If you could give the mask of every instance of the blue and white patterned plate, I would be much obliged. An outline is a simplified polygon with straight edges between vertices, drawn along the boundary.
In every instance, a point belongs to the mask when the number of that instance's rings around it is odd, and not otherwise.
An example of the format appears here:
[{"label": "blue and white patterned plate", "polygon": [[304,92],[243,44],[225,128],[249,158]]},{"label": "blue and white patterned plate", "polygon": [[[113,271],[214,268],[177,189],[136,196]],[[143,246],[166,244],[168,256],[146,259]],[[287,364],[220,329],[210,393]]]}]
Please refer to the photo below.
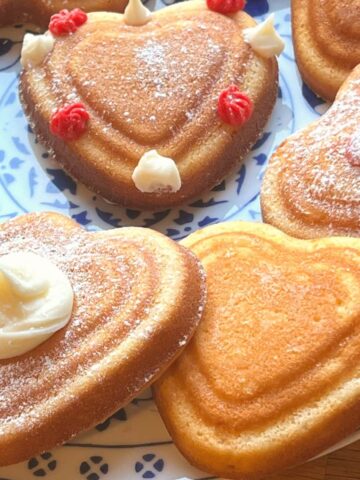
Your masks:
[{"label": "blue and white patterned plate", "polygon": [[[268,157],[277,145],[290,134],[309,123],[325,111],[327,106],[302,84],[294,60],[291,35],[289,0],[248,0],[246,10],[261,21],[270,12],[276,13],[276,27],[286,42],[286,48],[280,59],[280,86],[276,107],[262,137],[254,147],[243,166],[237,172],[201,198],[180,208],[150,213],[127,209],[108,204],[66,175],[38,143],[26,121],[18,97],[19,58],[24,31],[35,31],[33,26],[18,26],[0,29],[0,221],[31,211],[53,210],[69,215],[88,229],[109,228],[127,225],[137,225],[155,228],[175,239],[179,239],[208,224],[234,219],[260,221],[259,189],[262,176]],[[65,445],[18,465],[0,469],[0,480],[26,480],[42,477],[52,480],[126,480],[154,479],[169,480],[184,477],[203,480],[213,478],[191,467],[176,450],[160,419],[150,393],[149,391],[91,431],[83,434]],[[159,0],[148,0],[152,9],[164,7]],[[359,435],[346,440],[354,441]]]}]

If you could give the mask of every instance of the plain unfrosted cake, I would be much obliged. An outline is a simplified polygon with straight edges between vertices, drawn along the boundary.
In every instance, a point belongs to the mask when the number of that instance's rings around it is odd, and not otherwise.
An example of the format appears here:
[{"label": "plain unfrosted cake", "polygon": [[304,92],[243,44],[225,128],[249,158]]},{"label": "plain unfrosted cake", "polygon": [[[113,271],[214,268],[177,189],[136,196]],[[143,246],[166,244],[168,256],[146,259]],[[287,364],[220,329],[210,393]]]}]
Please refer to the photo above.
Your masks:
[{"label": "plain unfrosted cake", "polygon": [[25,250],[48,258],[67,274],[74,292],[74,307],[69,324],[40,346],[24,355],[0,362],[0,465],[16,463],[58,445],[77,433],[102,421],[130,400],[159,375],[180,352],[188,341],[200,319],[204,303],[205,280],[199,263],[192,254],[163,235],[149,229],[135,228],[124,228],[103,232],[86,232],[70,219],[55,213],[27,214],[0,226],[0,255]]},{"label": "plain unfrosted cake", "polygon": [[[92,189],[111,201],[139,208],[161,208],[180,204],[216,185],[234,167],[240,162],[258,138],[272,110],[277,94],[277,63],[275,57],[266,60],[257,55],[243,39],[242,29],[255,25],[254,20],[242,11],[230,16],[210,11],[203,0],[194,0],[169,7],[153,13],[151,21],[142,26],[132,27],[125,24],[122,14],[90,13],[87,22],[72,35],[56,39],[55,47],[42,65],[23,71],[21,78],[21,92],[23,105],[35,131],[54,156],[70,174]],[[175,161],[183,184],[178,192],[144,193],[137,189],[132,179],[132,173],[144,153],[153,149]],[[68,143],[49,133],[49,122],[54,109],[79,101],[84,103],[91,117],[86,131],[80,139]],[[236,127],[223,123],[217,112],[218,95],[233,82],[248,94],[254,105],[253,115],[242,127]]]},{"label": "plain unfrosted cake", "polygon": [[154,385],[156,403],[170,433],[179,449],[192,464],[212,475],[239,480],[267,478],[274,472],[308,460],[358,428],[360,424],[360,239],[334,237],[320,240],[296,240],[267,224],[229,222],[205,228],[181,242],[198,256],[206,270],[208,294],[204,315],[192,340],[181,356]]},{"label": "plain unfrosted cake", "polygon": [[340,90],[333,105],[320,119],[286,139],[274,153],[267,168],[261,189],[261,207],[264,220],[291,235],[302,238],[311,238],[335,235],[340,236],[360,236],[360,65],[353,71]]},{"label": "plain unfrosted cake", "polygon": [[48,26],[49,20],[52,14],[56,13],[62,9],[67,9],[80,8],[87,12],[93,11],[106,10],[118,12],[122,12],[127,4],[127,0],[0,0],[0,26],[4,26],[16,23],[25,22],[34,23],[44,28]]},{"label": "plain unfrosted cake", "polygon": [[327,100],[334,100],[337,92],[341,85],[354,67],[360,63],[360,0],[291,0],[292,12],[292,26],[293,38],[296,60],[302,77],[315,93]]}]

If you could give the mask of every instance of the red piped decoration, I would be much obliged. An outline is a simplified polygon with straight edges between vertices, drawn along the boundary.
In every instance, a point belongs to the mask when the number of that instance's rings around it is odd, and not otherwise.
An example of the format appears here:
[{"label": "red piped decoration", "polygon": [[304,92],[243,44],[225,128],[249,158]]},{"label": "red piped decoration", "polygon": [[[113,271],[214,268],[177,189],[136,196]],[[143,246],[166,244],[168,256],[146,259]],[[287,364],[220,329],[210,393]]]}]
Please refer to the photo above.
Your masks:
[{"label": "red piped decoration", "polygon": [[250,98],[245,93],[241,92],[236,85],[231,85],[225,90],[221,92],[218,101],[218,114],[224,122],[233,126],[240,126],[246,122],[251,116],[253,109],[253,104]]},{"label": "red piped decoration", "polygon": [[77,140],[86,130],[87,123],[90,117],[83,104],[81,103],[77,103],[58,109],[52,116],[50,122],[50,129],[53,134],[67,141]]},{"label": "red piped decoration", "polygon": [[219,13],[226,14],[232,14],[244,9],[246,2],[245,0],[207,0],[207,5],[209,9]]},{"label": "red piped decoration", "polygon": [[59,13],[52,15],[50,21],[49,25],[49,29],[52,34],[56,36],[62,36],[67,35],[73,33],[83,24],[87,21],[87,14],[79,8],[76,8],[70,11],[66,9],[61,10]]}]

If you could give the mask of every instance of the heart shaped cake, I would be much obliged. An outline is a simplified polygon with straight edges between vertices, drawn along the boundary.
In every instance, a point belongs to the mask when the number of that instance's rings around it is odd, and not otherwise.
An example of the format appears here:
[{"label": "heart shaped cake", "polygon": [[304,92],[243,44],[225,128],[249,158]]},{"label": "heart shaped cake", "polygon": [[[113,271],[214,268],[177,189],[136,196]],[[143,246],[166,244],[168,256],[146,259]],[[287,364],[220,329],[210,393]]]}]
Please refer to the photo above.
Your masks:
[{"label": "heart shaped cake", "polygon": [[51,15],[62,9],[67,9],[80,8],[88,12],[93,11],[106,10],[120,12],[124,10],[127,0],[0,0],[0,26],[4,26],[16,23],[30,22],[40,26],[46,28],[48,24]]},{"label": "heart shaped cake", "polygon": [[[33,286],[35,274],[27,279],[22,270],[27,265],[16,263],[9,271],[9,254],[25,251],[51,262],[69,279],[74,296],[72,312],[69,322],[37,347],[19,356],[4,359],[2,347],[0,365],[0,465],[15,463],[60,444],[79,432],[102,421],[128,402],[159,375],[181,351],[193,333],[200,319],[204,303],[205,282],[200,264],[192,254],[163,235],[152,230],[139,228],[124,228],[103,232],[86,232],[70,219],[55,213],[27,214],[0,226],[0,296],[7,292],[4,282],[10,280],[27,302],[29,286],[42,292],[41,281]],[[63,290],[58,280],[54,286],[56,294],[33,322],[34,327],[27,331],[29,319],[11,327],[15,313],[6,319],[9,307],[2,301],[0,320],[0,341],[2,346],[13,348],[12,342],[31,337],[37,332],[45,314],[54,314],[54,303]],[[38,308],[38,294],[28,307]],[[4,277],[4,264],[8,268]]]},{"label": "heart shaped cake", "polygon": [[291,0],[292,12],[292,26],[294,46],[297,64],[304,81],[310,86],[312,90],[326,100],[334,100],[338,90],[353,68],[360,63],[360,0]]},{"label": "heart shaped cake", "polygon": [[332,238],[317,240],[297,240],[266,224],[229,222],[206,228],[191,235],[182,242],[194,252],[203,263],[207,276],[208,297],[203,318],[191,342],[179,358],[155,384],[155,397],[160,412],[175,443],[192,464],[216,476],[239,480],[266,478],[274,472],[308,460],[359,427],[360,415],[360,239]]},{"label": "heart shaped cake", "polygon": [[270,160],[261,189],[261,205],[264,220],[291,235],[303,238],[311,238],[335,235],[340,236],[360,236],[360,65],[353,71],[340,90],[332,107],[318,120],[285,140],[275,152]]},{"label": "heart shaped cake", "polygon": [[[210,10],[203,0],[194,0],[156,11],[145,25],[137,26],[128,25],[123,14],[90,13],[86,22],[70,35],[55,36],[54,47],[40,64],[24,68],[21,78],[21,95],[25,110],[37,135],[70,174],[110,201],[138,208],[161,208],[180,204],[214,186],[244,157],[259,136],[273,108],[277,91],[277,63],[275,57],[263,58],[243,39],[243,29],[257,25],[244,11],[226,15]],[[144,169],[153,182],[144,187],[140,177]],[[161,177],[163,170],[173,179],[170,186]]]}]

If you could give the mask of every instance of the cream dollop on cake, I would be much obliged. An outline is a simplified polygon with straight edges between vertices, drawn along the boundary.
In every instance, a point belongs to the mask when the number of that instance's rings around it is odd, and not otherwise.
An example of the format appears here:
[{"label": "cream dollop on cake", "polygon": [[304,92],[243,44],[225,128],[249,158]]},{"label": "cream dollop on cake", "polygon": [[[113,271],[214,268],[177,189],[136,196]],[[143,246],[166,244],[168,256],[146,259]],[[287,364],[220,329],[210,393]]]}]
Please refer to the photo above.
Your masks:
[{"label": "cream dollop on cake", "polygon": [[151,17],[151,11],[149,10],[142,4],[141,0],[130,0],[125,10],[124,15],[124,20],[127,25],[136,26],[140,26],[145,24],[150,21]]},{"label": "cream dollop on cake", "polygon": [[23,44],[21,52],[21,58],[20,60],[23,67],[26,68],[36,66],[42,63],[47,55],[53,49],[55,42],[55,38],[48,32],[41,35],[35,35],[31,33],[26,33],[23,40]]},{"label": "cream dollop on cake", "polygon": [[73,291],[67,276],[55,265],[47,259],[29,252],[15,252],[0,257],[0,359],[5,359],[24,354],[36,347],[66,325],[70,319],[73,305]]},{"label": "cream dollop on cake", "polygon": [[143,192],[152,193],[164,191],[175,192],[181,188],[181,178],[176,163],[170,158],[162,156],[155,150],[150,150],[142,156],[132,175],[136,188]]},{"label": "cream dollop on cake", "polygon": [[270,58],[274,55],[280,55],[285,47],[285,43],[276,30],[274,26],[274,14],[271,14],[265,21],[253,27],[244,29],[243,33],[245,42],[249,43],[256,53],[266,58]]}]

